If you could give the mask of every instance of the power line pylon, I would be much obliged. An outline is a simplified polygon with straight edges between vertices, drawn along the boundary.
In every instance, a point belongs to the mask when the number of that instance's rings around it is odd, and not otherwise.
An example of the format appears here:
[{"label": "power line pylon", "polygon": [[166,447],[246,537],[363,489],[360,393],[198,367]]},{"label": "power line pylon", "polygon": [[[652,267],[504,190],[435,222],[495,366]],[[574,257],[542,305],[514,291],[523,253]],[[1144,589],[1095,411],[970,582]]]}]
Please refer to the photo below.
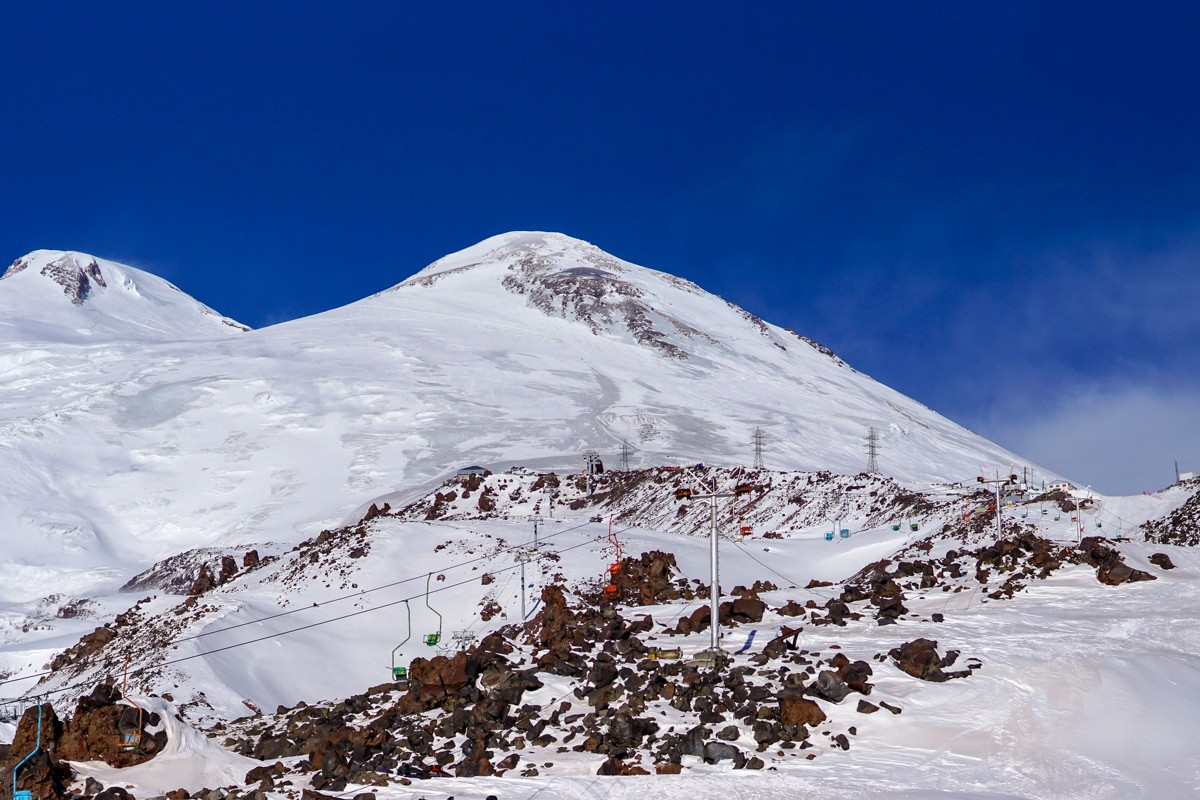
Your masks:
[{"label": "power line pylon", "polygon": [[764,469],[763,452],[764,441],[765,437],[760,427],[756,427],[753,438],[754,450],[754,457],[753,468],[757,470]]},{"label": "power line pylon", "polygon": [[867,473],[878,473],[879,471],[877,460],[878,452],[878,436],[875,428],[871,426],[867,438],[867,450],[868,458]]},{"label": "power line pylon", "polygon": [[631,453],[631,448],[627,440],[622,440],[621,454],[622,472],[629,472],[629,460]]}]

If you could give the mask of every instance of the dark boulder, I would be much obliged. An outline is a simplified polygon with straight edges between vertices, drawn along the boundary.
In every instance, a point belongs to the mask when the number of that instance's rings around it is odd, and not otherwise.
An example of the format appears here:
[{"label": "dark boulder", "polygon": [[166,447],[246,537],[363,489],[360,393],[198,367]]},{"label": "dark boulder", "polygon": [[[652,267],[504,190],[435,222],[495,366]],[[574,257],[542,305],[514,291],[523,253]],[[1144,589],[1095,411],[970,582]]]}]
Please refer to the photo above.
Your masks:
[{"label": "dark boulder", "polygon": [[805,697],[802,689],[794,688],[781,691],[778,696],[779,710],[779,721],[786,726],[804,726],[811,727],[819,724],[825,720],[826,716],[817,703]]},{"label": "dark boulder", "polygon": [[888,654],[902,671],[914,677],[933,682],[943,682],[951,678],[965,677],[971,674],[969,670],[954,672],[945,672],[943,668],[950,665],[957,656],[956,652],[944,659],[938,654],[936,641],[921,638],[892,649]]},{"label": "dark boulder", "polygon": [[707,742],[703,748],[703,758],[706,763],[711,764],[726,760],[733,760],[736,762],[741,753],[737,747],[723,742]]},{"label": "dark boulder", "polygon": [[810,695],[835,703],[840,703],[850,693],[850,688],[831,670],[822,670],[815,681],[808,685],[806,692]]},{"label": "dark boulder", "polygon": [[1164,570],[1174,569],[1175,566],[1167,554],[1163,553],[1155,553],[1149,557],[1149,562]]}]

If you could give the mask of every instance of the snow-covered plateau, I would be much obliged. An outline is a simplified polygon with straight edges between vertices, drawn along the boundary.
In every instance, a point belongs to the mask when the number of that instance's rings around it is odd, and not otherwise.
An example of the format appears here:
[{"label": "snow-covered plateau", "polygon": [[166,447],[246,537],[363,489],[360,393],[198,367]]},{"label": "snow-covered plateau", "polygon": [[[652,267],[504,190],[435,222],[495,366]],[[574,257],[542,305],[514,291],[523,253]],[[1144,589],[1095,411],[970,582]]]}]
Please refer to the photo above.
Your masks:
[{"label": "snow-covered plateau", "polygon": [[[0,284],[0,732],[4,775],[36,749],[15,780],[45,800],[121,787],[138,798],[341,797],[666,797],[1193,797],[1200,793],[1200,596],[1200,480],[1134,498],[1044,488],[1060,479],[858,372],[819,344],[763,321],[675,276],[636,266],[560,233],[506,233],[441,259],[388,290],[340,309],[251,331],[149,273],[77,252],[37,251],[19,259]],[[721,658],[703,660],[710,645],[710,533],[717,530],[720,552]],[[879,472],[865,473],[870,430],[876,431]],[[583,475],[584,452],[597,451],[608,470]],[[1025,486],[976,483],[1017,473]],[[753,467],[758,430],[765,467]]]}]

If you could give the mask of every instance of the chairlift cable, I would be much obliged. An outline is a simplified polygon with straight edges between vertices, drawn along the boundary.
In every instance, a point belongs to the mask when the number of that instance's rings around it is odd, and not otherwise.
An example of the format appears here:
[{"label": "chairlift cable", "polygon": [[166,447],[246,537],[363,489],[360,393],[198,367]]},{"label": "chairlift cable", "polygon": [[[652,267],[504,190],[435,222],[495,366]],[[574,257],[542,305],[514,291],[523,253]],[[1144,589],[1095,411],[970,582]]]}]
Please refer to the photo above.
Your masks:
[{"label": "chairlift cable", "polygon": [[[212,635],[226,632],[250,625],[269,621],[305,611],[311,610],[312,606],[304,606],[213,630],[206,630],[199,633],[172,640],[171,645]],[[328,605],[419,580],[418,575],[370,588],[360,590],[320,602],[320,606]],[[495,552],[452,564],[442,569],[443,573],[465,566],[494,558],[504,553],[519,549],[518,545],[502,548]],[[548,539],[594,524],[589,521],[559,531],[541,538]],[[468,532],[479,533],[467,527]],[[1,685],[10,681],[0,681]]]},{"label": "chairlift cable", "polygon": [[[361,609],[335,617],[314,622],[294,628],[184,656],[131,670],[128,674],[134,676],[198,658],[212,655],[244,646],[282,637],[314,628],[360,616],[424,597],[424,593],[418,593],[409,597],[400,599],[369,608]],[[83,681],[39,693],[37,697],[46,697],[85,688],[93,683],[94,679]],[[431,589],[430,594],[434,594],[472,583],[477,579],[473,577]],[[54,674],[53,670],[47,672],[10,678],[0,682],[0,684],[29,680]],[[599,536],[557,551],[561,554],[602,541]],[[515,565],[502,568],[495,571],[502,572],[516,569]]]},{"label": "chairlift cable", "polygon": [[[209,635],[231,631],[250,625],[268,621],[304,611],[308,611],[318,605],[302,607],[233,625],[227,627],[175,639],[165,643],[167,645],[175,645],[204,637]],[[356,598],[363,595],[417,580],[419,580],[419,575],[369,589],[361,590],[326,601],[319,606],[323,606],[348,599]],[[40,673],[33,673],[0,680],[0,685],[47,677],[54,674],[55,670],[48,670]],[[559,530],[542,538],[548,539],[580,529],[594,523],[590,521]],[[494,556],[480,556],[446,567],[446,571],[481,561]],[[583,545],[601,541],[598,535],[582,543],[558,552],[567,552]],[[436,593],[444,590],[471,581],[466,581],[432,590]],[[516,567],[508,567],[494,572],[505,572]],[[514,547],[508,547],[499,552],[510,551],[518,548]],[[628,526],[620,531],[631,530],[633,526]],[[403,601],[396,601],[386,605],[394,605]],[[422,595],[414,595],[411,599],[416,599]],[[478,531],[467,529],[474,533],[478,533]],[[372,607],[381,608],[386,606]],[[374,609],[364,609],[368,611]],[[133,674],[138,674],[139,670]]]},{"label": "chairlift cable", "polygon": [[799,582],[781,573],[756,557],[739,543],[733,540],[732,544],[744,554],[756,563],[791,584],[795,589],[801,589],[826,598],[831,598],[832,594],[819,591],[816,589],[808,589],[800,586]]}]

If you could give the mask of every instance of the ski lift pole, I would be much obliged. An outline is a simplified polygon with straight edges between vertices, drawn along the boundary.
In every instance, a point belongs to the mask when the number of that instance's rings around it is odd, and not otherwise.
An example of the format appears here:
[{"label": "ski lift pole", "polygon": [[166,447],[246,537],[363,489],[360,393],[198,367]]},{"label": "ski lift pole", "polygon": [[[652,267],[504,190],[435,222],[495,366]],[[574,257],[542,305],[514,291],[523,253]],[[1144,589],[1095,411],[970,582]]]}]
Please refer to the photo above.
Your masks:
[{"label": "ski lift pole", "polygon": [[720,599],[719,580],[719,553],[717,527],[717,499],[733,497],[732,492],[714,492],[706,495],[694,495],[693,499],[706,501],[710,506],[710,548],[711,570],[710,603],[710,616],[711,650],[715,652],[720,650],[720,636],[719,603]]},{"label": "ski lift pole", "polygon": [[520,593],[521,615],[521,620],[524,621],[526,614],[526,582],[525,569],[526,559],[523,553],[519,553],[518,556],[520,567]]},{"label": "ski lift pole", "polygon": [[1082,540],[1082,525],[1083,503],[1090,501],[1091,489],[1090,485],[1086,488],[1087,496],[1082,500],[1076,502],[1076,509],[1075,516],[1077,532],[1077,544],[1080,544]]},{"label": "ski lift pole", "polygon": [[997,541],[1003,538],[1002,519],[1002,500],[1001,496],[1002,486],[1016,483],[1017,477],[1014,473],[1003,478],[987,479],[981,474],[976,479],[979,484],[990,484],[994,485],[995,497],[996,529]]},{"label": "ski lift pole", "polygon": [[711,560],[710,615],[711,650],[720,650],[719,633],[719,599],[720,595],[719,580],[719,552],[716,523],[716,497],[710,499],[710,526]]}]

